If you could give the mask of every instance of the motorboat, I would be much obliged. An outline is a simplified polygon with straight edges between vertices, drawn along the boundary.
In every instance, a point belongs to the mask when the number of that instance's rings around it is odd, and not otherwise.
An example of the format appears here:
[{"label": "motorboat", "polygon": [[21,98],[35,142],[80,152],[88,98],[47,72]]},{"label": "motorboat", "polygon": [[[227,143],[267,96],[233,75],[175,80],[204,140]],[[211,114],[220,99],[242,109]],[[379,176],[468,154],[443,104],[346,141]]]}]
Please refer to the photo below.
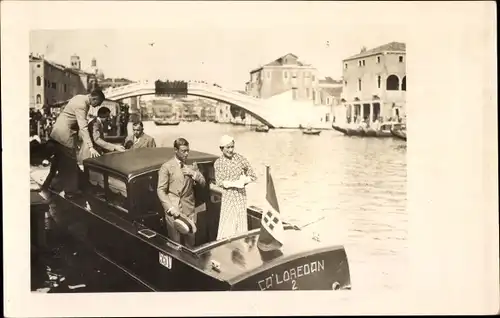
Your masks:
[{"label": "motorboat", "polygon": [[[57,225],[72,235],[97,254],[140,283],[146,291],[232,291],[255,290],[341,290],[350,289],[350,275],[348,259],[344,245],[326,243],[316,239],[302,227],[290,222],[282,221],[284,242],[278,250],[264,251],[256,244],[262,234],[262,223],[267,220],[269,210],[253,206],[247,208],[248,227],[247,231],[222,239],[217,239],[222,196],[225,191],[215,184],[214,162],[219,156],[192,150],[187,164],[196,163],[206,181],[206,186],[195,186],[196,207],[206,206],[198,215],[195,247],[187,247],[169,239],[164,222],[164,212],[157,195],[158,171],[163,163],[174,156],[174,148],[159,147],[134,149],[129,151],[108,153],[96,158],[89,158],[83,161],[82,184],[83,196],[67,198],[56,182],[51,189],[51,215]],[[38,170],[31,174],[31,178],[41,184],[48,171]]]}]

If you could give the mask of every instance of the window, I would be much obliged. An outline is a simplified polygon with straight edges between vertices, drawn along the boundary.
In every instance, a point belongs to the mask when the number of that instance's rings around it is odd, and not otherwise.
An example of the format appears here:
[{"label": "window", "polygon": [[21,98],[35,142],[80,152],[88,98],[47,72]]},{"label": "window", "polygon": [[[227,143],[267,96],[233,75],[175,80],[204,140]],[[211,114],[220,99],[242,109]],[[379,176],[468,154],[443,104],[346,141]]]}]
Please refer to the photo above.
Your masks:
[{"label": "window", "polygon": [[361,91],[362,89],[362,80],[360,79],[358,79],[358,91]]},{"label": "window", "polygon": [[360,59],[358,62],[358,66],[361,67],[362,66],[361,61]]},{"label": "window", "polygon": [[344,86],[347,87],[348,82],[346,81],[344,81]]},{"label": "window", "polygon": [[377,56],[377,64],[380,63],[381,59],[380,56]]},{"label": "window", "polygon": [[346,62],[344,65],[344,69],[348,69],[348,65]]},{"label": "window", "polygon": [[381,76],[378,76],[377,79],[377,87],[380,88],[381,88]]},{"label": "window", "polygon": [[399,62],[402,63],[403,63],[404,59],[403,60],[403,56],[399,56]]},{"label": "window", "polygon": [[365,66],[365,60],[362,60],[362,66]]},{"label": "window", "polygon": [[56,83],[54,82],[52,82],[52,89],[56,89]]},{"label": "window", "polygon": [[68,85],[64,84],[64,92],[67,92],[67,86]]},{"label": "window", "polygon": [[312,90],[312,100],[315,101],[316,99],[316,91],[314,90]]},{"label": "window", "polygon": [[100,172],[90,169],[88,177],[89,177],[90,191],[95,197],[112,205],[116,207],[125,212],[127,212],[127,186],[125,182],[115,177],[111,176],[107,176]]},{"label": "window", "polygon": [[36,84],[37,86],[41,86],[41,77],[39,76],[37,76],[36,80]]},{"label": "window", "polygon": [[42,95],[38,94],[36,96],[36,104],[41,104],[42,100],[41,102],[41,96]]},{"label": "window", "polygon": [[99,193],[104,194],[104,175],[101,173],[97,172],[93,170],[89,170],[89,182],[91,186],[93,191],[92,192],[96,194]]},{"label": "window", "polygon": [[37,64],[37,68],[40,68],[40,64]]},{"label": "window", "polygon": [[108,203],[110,203],[123,209],[127,210],[127,186],[125,182],[115,177],[109,176],[108,181],[109,192],[107,194]]}]

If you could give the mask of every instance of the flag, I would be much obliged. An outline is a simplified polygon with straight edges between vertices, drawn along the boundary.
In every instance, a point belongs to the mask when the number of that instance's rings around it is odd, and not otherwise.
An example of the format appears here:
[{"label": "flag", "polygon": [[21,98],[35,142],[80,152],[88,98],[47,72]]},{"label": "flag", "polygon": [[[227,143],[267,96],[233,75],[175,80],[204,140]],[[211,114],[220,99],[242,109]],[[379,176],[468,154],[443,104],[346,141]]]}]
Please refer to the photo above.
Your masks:
[{"label": "flag", "polygon": [[263,251],[279,250],[283,246],[284,238],[284,230],[276,194],[272,177],[270,173],[270,167],[266,165],[266,199],[268,207],[262,216],[259,240],[258,239],[257,247]]}]

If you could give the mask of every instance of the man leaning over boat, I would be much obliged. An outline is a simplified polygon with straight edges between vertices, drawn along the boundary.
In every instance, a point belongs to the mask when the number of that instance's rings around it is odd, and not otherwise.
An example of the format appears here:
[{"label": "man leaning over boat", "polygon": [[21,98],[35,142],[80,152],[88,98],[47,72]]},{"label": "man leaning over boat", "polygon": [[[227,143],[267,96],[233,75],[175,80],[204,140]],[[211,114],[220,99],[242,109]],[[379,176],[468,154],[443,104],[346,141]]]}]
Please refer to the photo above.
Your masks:
[{"label": "man leaning over boat", "polygon": [[[195,238],[197,215],[194,190],[194,186],[198,184],[205,187],[206,182],[204,177],[198,169],[196,164],[188,165],[187,160],[189,153],[189,142],[183,138],[179,138],[174,141],[174,146],[175,156],[162,165],[158,173],[158,180],[157,195],[164,209],[168,237],[175,242],[186,245],[188,247],[194,247],[195,243]],[[181,236],[181,234],[175,225],[179,220],[190,224],[191,228],[187,234]]]},{"label": "man leaning over boat", "polygon": [[43,184],[41,195],[47,198],[49,195],[47,191],[51,185],[53,179],[58,171],[59,173],[65,195],[69,197],[81,194],[79,187],[79,181],[80,171],[77,161],[77,142],[78,134],[80,134],[84,142],[89,148],[90,157],[96,157],[100,156],[99,152],[95,149],[89,134],[87,117],[90,107],[97,107],[101,105],[105,98],[103,92],[99,89],[95,89],[88,95],[77,95],[70,99],[55,121],[48,143],[54,151],[54,159],[51,165],[49,174]]}]

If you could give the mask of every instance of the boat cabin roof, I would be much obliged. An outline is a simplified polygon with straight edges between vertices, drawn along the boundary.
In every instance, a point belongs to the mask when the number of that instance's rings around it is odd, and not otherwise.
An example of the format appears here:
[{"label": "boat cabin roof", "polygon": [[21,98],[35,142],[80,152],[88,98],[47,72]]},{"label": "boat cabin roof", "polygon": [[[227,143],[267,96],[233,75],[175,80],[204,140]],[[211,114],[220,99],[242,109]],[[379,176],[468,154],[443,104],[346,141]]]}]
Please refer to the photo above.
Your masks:
[{"label": "boat cabin roof", "polygon": [[[84,166],[91,166],[100,168],[111,171],[115,173],[126,177],[130,179],[137,175],[159,169],[161,165],[175,156],[174,147],[158,147],[156,148],[141,148],[119,152],[109,153],[96,158],[91,158],[84,160]],[[188,163],[195,162],[201,163],[204,162],[212,162],[216,160],[218,156],[197,151],[191,150],[188,159]]]}]

